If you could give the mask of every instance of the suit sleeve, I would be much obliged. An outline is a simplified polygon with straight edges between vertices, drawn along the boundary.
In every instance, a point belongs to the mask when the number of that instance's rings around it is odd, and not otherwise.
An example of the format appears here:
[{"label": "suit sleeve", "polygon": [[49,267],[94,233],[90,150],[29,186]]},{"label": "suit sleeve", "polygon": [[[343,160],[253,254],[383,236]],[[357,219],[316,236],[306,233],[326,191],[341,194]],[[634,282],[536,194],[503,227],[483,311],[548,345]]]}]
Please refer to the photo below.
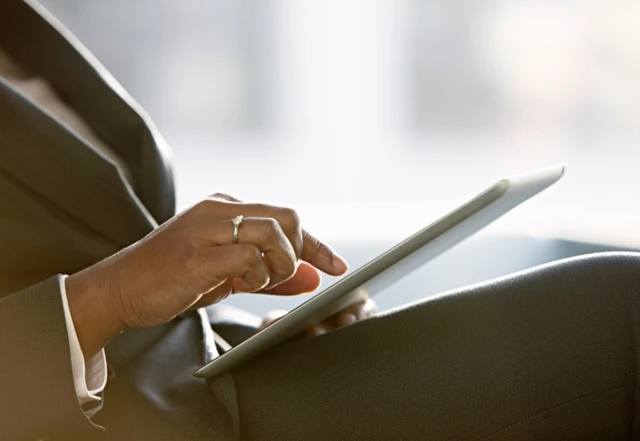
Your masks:
[{"label": "suit sleeve", "polygon": [[62,439],[66,440],[91,439],[100,434],[102,427],[93,424],[79,404],[75,389],[71,363],[71,357],[61,291],[62,277],[58,275],[33,286],[0,299],[0,398],[0,426],[3,439],[11,440],[32,439]]}]

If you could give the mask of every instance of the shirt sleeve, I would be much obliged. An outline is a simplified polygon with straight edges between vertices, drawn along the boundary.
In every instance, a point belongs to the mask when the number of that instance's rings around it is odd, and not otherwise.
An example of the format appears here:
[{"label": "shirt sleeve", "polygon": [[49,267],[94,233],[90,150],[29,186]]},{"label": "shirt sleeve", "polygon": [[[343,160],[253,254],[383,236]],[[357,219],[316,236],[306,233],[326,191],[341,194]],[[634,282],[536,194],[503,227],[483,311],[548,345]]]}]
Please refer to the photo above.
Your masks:
[{"label": "shirt sleeve", "polygon": [[100,394],[106,386],[107,374],[107,369],[106,358],[104,349],[87,361],[86,362],[80,346],[69,307],[66,292],[66,275],[60,279],[61,283],[60,289],[61,293],[71,358],[72,371],[75,389],[80,405],[101,400]]}]

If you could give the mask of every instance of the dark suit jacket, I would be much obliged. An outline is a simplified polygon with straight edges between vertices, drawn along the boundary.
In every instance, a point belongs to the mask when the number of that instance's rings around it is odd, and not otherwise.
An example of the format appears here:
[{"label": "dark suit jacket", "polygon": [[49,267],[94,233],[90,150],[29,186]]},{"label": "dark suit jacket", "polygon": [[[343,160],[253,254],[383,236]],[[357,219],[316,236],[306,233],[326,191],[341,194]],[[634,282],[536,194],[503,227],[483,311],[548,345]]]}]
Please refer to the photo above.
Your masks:
[{"label": "dark suit jacket", "polygon": [[[166,146],[147,116],[85,48],[37,4],[20,0],[1,0],[0,5],[0,45],[27,68],[47,79],[60,94],[130,166],[135,180],[135,193],[112,164],[0,78],[0,354],[0,439],[90,439],[105,435],[98,423],[113,427],[106,431],[110,439],[174,439],[193,438],[220,436],[220,423],[213,433],[204,424],[189,424],[192,415],[183,415],[178,402],[186,398],[202,402],[200,420],[215,420],[216,409],[223,409],[202,381],[185,374],[203,363],[202,314],[145,332],[127,332],[108,347],[111,380],[105,392],[104,409],[80,409],[74,390],[67,335],[61,300],[59,274],[71,274],[135,242],[174,214],[174,188]],[[171,357],[179,357],[185,362],[175,366],[162,362],[168,342],[176,341],[179,348]],[[157,433],[135,434],[145,418]]]}]

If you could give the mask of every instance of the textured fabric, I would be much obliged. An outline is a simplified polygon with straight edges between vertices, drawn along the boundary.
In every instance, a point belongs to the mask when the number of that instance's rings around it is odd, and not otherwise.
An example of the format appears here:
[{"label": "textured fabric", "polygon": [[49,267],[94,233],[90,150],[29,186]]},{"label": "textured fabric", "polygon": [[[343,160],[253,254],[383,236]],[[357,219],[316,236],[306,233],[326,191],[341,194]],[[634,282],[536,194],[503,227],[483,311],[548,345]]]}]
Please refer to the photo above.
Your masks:
[{"label": "textured fabric", "polygon": [[441,440],[617,440],[640,439],[637,429],[638,315],[640,308],[640,254],[608,254],[564,261],[420,302],[309,340],[288,344],[234,371],[243,440],[293,440],[297,439],[366,440],[418,439]]},{"label": "textured fabric", "polygon": [[[640,310],[640,253],[593,255],[556,263],[419,302],[315,338],[286,344],[223,376],[210,380],[210,394],[202,381],[190,376],[203,356],[197,315],[189,315],[138,346],[141,356],[118,367],[105,392],[106,404],[95,420],[107,428],[107,439],[252,440],[344,439],[391,440],[421,439],[440,440],[618,440],[640,439],[636,426],[638,318]],[[131,337],[124,335],[109,348],[129,344]],[[141,341],[148,331],[137,331]]]},{"label": "textured fabric", "polygon": [[0,362],[0,440],[16,440],[48,438],[82,439],[99,434],[101,430],[92,424],[82,411],[76,397],[70,363],[70,356],[61,298],[59,277],[55,277],[4,298],[0,299],[0,352],[3,356]]},{"label": "textured fabric", "polygon": [[[137,330],[139,352],[134,360],[113,368],[115,375],[110,379],[104,393],[104,408],[93,418],[96,423],[106,426],[106,440],[224,440],[237,439],[239,428],[238,413],[229,413],[237,408],[234,385],[229,375],[216,380],[217,394],[212,393],[205,380],[193,377],[192,373],[204,363],[202,325],[198,314],[192,313],[166,327],[162,335],[153,335],[145,330]],[[112,354],[120,346],[130,346],[130,337],[126,332],[107,347],[107,357],[110,362],[115,358]]]}]

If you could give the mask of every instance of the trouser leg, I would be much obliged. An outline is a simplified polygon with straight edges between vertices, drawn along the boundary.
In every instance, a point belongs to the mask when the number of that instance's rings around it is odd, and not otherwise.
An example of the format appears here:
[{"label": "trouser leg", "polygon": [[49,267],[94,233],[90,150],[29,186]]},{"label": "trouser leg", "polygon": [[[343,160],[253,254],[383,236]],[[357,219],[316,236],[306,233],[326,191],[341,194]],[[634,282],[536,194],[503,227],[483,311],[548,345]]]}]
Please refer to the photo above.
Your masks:
[{"label": "trouser leg", "polygon": [[639,336],[640,298],[640,253],[594,255],[551,264],[509,277],[438,296],[378,316],[316,338],[284,345],[233,371],[240,414],[240,426],[243,439],[268,440],[304,439],[351,440],[427,439],[432,440],[508,439],[513,440],[629,439],[635,420],[636,350]]}]

